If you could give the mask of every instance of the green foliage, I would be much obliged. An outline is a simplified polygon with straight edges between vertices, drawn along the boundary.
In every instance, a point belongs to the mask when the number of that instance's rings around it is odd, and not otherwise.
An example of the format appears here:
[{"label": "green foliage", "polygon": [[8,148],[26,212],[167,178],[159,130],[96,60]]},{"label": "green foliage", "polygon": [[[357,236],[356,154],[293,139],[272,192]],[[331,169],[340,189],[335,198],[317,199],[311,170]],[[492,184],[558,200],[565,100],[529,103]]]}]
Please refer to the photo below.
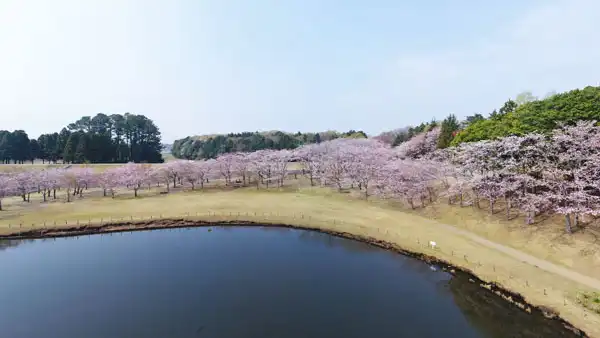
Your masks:
[{"label": "green foliage", "polygon": [[392,147],[395,147],[404,142],[408,141],[410,138],[408,132],[406,132],[402,131],[397,134],[393,142],[392,143]]},{"label": "green foliage", "polygon": [[437,147],[440,149],[448,147],[454,137],[454,133],[459,129],[459,122],[454,114],[450,114],[447,118],[442,121],[440,135],[438,139]]},{"label": "green foliage", "polygon": [[302,133],[298,132],[293,134],[279,131],[263,132],[252,132],[232,133],[225,135],[209,135],[192,137],[176,140],[173,144],[171,152],[175,158],[194,159],[201,159],[216,158],[219,154],[234,152],[250,152],[265,149],[294,149],[304,144],[318,143],[338,138],[365,138],[368,136],[362,131],[351,130],[344,133],[340,133],[333,131],[329,131],[318,133]]},{"label": "green foliage", "polygon": [[12,132],[0,130],[0,156],[2,163],[10,163],[11,159],[15,163],[24,163],[24,161],[29,160],[31,155],[30,142],[29,138],[26,132],[22,130],[16,130]]},{"label": "green foliage", "polygon": [[0,159],[4,164],[13,161],[17,163],[22,163],[27,160],[40,159],[44,161],[55,162],[59,160],[69,163],[100,163],[147,162],[152,163],[163,162],[161,151],[162,147],[159,130],[152,121],[144,116],[127,113],[123,115],[115,114],[108,116],[100,113],[93,117],[85,116],[64,128],[58,133],[43,134],[36,139],[30,139],[24,131],[18,130],[12,132],[0,131]]},{"label": "green foliage", "polygon": [[[529,101],[512,110],[513,104],[507,101],[501,110],[487,119],[476,119],[457,135],[450,145],[456,145],[463,142],[470,142],[513,135],[521,135],[532,132],[548,133],[562,123],[571,125],[580,120],[593,120],[600,121],[600,87],[588,87],[550,96],[542,100]],[[522,100],[530,100],[529,96]]]},{"label": "green foliage", "polygon": [[422,123],[415,127],[409,127],[404,131],[398,132],[391,145],[393,148],[404,142],[408,141],[415,136],[424,132],[426,132],[434,128],[439,125],[439,122],[433,119],[428,123]]}]

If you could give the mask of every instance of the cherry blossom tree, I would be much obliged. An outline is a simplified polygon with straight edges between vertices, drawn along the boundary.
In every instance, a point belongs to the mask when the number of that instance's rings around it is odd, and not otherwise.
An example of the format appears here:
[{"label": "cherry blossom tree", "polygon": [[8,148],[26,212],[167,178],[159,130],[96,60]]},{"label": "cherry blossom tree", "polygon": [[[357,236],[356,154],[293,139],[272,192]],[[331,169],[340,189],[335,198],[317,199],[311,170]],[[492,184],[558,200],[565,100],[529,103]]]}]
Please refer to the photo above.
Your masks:
[{"label": "cherry blossom tree", "polygon": [[248,154],[251,165],[257,176],[256,185],[257,189],[259,189],[260,183],[266,184],[266,188],[268,188],[271,180],[274,173],[274,156],[275,150],[265,149]]},{"label": "cherry blossom tree", "polygon": [[299,148],[295,151],[295,155],[300,161],[303,167],[303,174],[309,179],[311,187],[315,185],[315,180],[320,178],[324,171],[324,166],[325,147],[321,144],[310,144]]},{"label": "cherry blossom tree", "polygon": [[138,197],[138,192],[141,187],[150,179],[151,175],[151,170],[150,165],[144,164],[129,163],[119,168],[119,176],[122,184],[134,191],[134,197]]},{"label": "cherry blossom tree", "polygon": [[251,172],[252,161],[250,157],[247,153],[235,153],[234,156],[235,160],[233,162],[233,170],[242,178],[242,182],[245,187],[247,182],[250,178]]},{"label": "cherry blossom tree", "polygon": [[273,172],[276,178],[277,182],[280,187],[283,187],[285,179],[287,175],[287,168],[289,163],[292,158],[293,154],[290,150],[280,150],[272,153],[269,159],[272,163]]},{"label": "cherry blossom tree", "polygon": [[111,168],[101,173],[97,177],[97,181],[99,186],[103,191],[103,196],[106,197],[107,195],[107,191],[110,191],[112,199],[115,197],[115,190],[119,183],[119,179],[118,175],[120,174],[120,168]]},{"label": "cherry blossom tree", "polygon": [[9,196],[13,194],[15,189],[14,185],[14,181],[11,175],[0,173],[0,211],[2,211],[2,199]]},{"label": "cherry blossom tree", "polygon": [[225,180],[226,185],[229,185],[231,183],[231,179],[235,169],[236,161],[238,158],[236,154],[230,153],[226,153],[219,156],[216,160],[219,170],[220,174],[222,175]]}]

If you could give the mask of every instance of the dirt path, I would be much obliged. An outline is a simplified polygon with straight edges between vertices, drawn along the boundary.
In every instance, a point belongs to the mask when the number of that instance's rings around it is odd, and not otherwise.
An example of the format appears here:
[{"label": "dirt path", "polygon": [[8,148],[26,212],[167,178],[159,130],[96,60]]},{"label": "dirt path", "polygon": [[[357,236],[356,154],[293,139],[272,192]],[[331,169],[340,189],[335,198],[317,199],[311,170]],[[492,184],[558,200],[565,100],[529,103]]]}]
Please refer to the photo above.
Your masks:
[{"label": "dirt path", "polygon": [[532,265],[549,272],[556,274],[594,289],[600,290],[600,280],[584,275],[566,268],[528,254],[518,250],[492,241],[481,237],[469,231],[457,228],[451,225],[441,224],[442,226],[450,231],[465,237],[473,241],[499,251],[523,262]]}]

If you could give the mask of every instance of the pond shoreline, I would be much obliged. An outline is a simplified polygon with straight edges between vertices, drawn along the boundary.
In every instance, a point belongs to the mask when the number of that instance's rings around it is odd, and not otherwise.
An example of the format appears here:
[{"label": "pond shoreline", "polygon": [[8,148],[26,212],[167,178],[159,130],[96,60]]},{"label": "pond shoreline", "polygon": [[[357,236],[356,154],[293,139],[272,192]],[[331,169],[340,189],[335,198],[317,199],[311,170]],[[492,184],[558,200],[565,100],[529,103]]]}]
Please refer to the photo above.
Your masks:
[{"label": "pond shoreline", "polygon": [[581,337],[589,337],[585,332],[577,328],[552,310],[543,306],[530,305],[521,294],[509,290],[494,282],[487,282],[477,277],[475,273],[469,269],[454,265],[449,262],[431,255],[407,250],[396,244],[368,236],[333,230],[300,225],[277,223],[263,223],[251,221],[235,220],[209,221],[181,219],[166,219],[141,221],[83,225],[67,227],[28,230],[6,235],[0,235],[0,240],[35,239],[70,237],[75,237],[87,235],[104,234],[123,232],[144,231],[164,229],[203,227],[232,226],[251,226],[288,228],[312,231],[363,242],[438,266],[449,273],[463,277],[485,289],[522,310],[533,315],[544,316],[558,322]]}]

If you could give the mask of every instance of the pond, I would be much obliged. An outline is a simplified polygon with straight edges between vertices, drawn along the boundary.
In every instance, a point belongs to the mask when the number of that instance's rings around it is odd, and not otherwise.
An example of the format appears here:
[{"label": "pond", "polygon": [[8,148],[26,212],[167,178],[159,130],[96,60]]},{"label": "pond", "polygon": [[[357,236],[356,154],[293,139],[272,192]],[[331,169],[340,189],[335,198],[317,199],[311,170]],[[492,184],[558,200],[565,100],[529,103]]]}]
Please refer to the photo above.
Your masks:
[{"label": "pond", "polygon": [[362,243],[315,232],[269,227],[214,227],[149,231],[41,240],[0,242],[0,336],[13,338],[28,337],[93,338],[172,337],[191,338],[344,337],[566,337],[575,335],[557,322],[527,314],[462,277],[455,277],[420,261]]}]

